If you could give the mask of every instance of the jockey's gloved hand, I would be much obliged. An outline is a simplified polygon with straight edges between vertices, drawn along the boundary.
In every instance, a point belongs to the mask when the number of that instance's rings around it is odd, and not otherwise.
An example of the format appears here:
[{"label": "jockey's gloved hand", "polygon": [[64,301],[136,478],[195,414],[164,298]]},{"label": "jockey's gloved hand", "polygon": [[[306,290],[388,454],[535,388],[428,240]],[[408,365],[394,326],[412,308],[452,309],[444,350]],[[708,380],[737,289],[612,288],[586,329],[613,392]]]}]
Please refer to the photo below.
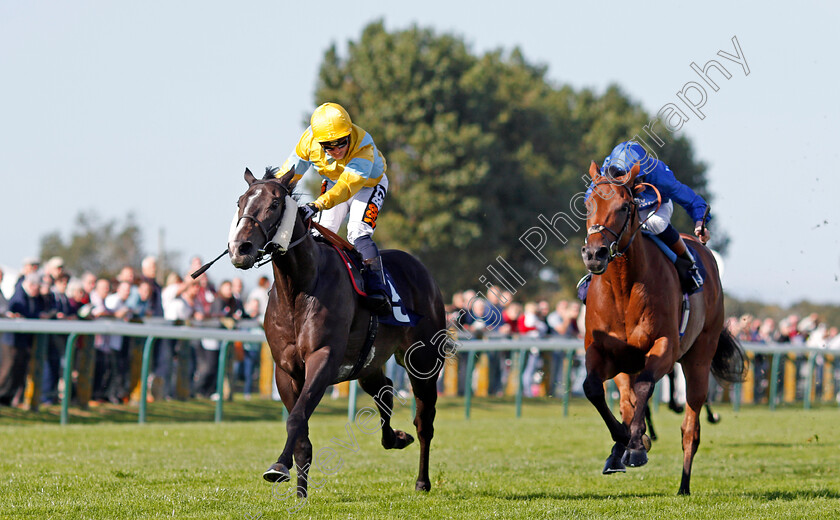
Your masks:
[{"label": "jockey's gloved hand", "polygon": [[307,204],[300,207],[301,216],[304,221],[308,220],[320,210],[317,207],[313,201]]}]

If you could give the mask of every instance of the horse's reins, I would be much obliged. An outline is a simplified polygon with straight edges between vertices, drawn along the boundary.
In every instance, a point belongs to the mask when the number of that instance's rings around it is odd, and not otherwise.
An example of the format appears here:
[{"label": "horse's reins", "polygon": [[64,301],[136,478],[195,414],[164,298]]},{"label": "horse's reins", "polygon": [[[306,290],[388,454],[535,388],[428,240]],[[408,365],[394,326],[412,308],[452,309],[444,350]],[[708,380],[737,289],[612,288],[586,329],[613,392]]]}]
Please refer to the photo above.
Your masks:
[{"label": "horse's reins", "polygon": [[[255,261],[254,266],[259,267],[271,262],[274,254],[284,255],[291,249],[301,243],[307,238],[309,227],[300,238],[291,242],[285,247],[272,241],[274,236],[278,231],[283,221],[282,217],[274,224],[266,229],[264,223],[252,215],[246,213],[236,219],[236,227],[244,219],[253,221],[264,236],[266,243],[266,247],[258,251],[259,255]],[[192,279],[196,279],[209,269],[212,265],[228,253],[227,247],[220,255],[191,274]],[[285,191],[286,199],[291,198],[287,186],[280,186]],[[289,209],[287,200],[285,209]]]},{"label": "horse's reins", "polygon": [[[647,183],[640,183],[636,186],[648,186],[652,188],[657,195],[657,206],[655,210],[651,211],[648,215],[638,226],[632,234],[626,246],[620,251],[618,251],[618,246],[624,234],[631,225],[631,219],[634,214],[638,212],[638,204],[635,200],[633,189],[629,187],[625,184],[621,184],[628,192],[631,197],[633,209],[627,216],[618,234],[608,227],[601,224],[595,224],[587,230],[587,242],[589,236],[596,234],[602,234],[606,231],[613,235],[615,239],[608,247],[609,254],[608,261],[610,261],[617,257],[623,256],[629,248],[638,233],[646,222],[658,211],[661,206],[662,201],[661,194],[657,188],[651,184]],[[593,190],[600,185],[609,184],[615,184],[613,181],[608,179],[593,184]]]}]

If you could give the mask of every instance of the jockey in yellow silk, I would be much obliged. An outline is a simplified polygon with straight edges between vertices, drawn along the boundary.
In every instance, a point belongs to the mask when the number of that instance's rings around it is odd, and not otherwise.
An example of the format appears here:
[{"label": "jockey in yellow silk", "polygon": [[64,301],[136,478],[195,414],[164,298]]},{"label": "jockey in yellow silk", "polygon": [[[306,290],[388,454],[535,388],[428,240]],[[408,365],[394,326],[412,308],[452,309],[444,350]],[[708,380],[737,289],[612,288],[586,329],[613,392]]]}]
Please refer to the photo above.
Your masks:
[{"label": "jockey in yellow silk", "polygon": [[324,103],[314,110],[310,120],[310,125],[304,132],[294,150],[275,175],[279,178],[294,166],[296,174],[294,178],[295,183],[311,166],[322,178],[321,195],[314,201],[300,207],[304,221],[320,213],[319,223],[336,233],[342,222],[347,218],[347,238],[364,258],[365,285],[369,303],[375,314],[388,315],[391,311],[390,300],[378,248],[372,238],[376,225],[376,221],[388,190],[385,158],[376,146],[370,134],[352,122],[348,112],[338,103]]}]

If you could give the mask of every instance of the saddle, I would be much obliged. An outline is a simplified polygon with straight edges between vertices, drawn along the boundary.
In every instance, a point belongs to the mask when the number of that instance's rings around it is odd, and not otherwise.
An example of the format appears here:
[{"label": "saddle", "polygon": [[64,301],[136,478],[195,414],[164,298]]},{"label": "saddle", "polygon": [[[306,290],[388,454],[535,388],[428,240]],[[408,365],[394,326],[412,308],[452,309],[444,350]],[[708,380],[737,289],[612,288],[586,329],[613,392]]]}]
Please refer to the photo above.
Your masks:
[{"label": "saddle", "polygon": [[[363,259],[361,254],[346,240],[312,220],[311,225],[322,234],[314,237],[318,241],[330,245],[337,251],[347,269],[348,275],[356,293],[363,297],[367,296],[364,290],[362,271],[363,267]],[[380,316],[378,321],[383,324],[399,326],[415,326],[422,316],[414,312],[405,305],[398,292],[391,276],[383,262],[383,269],[390,294],[392,313],[387,316]]]},{"label": "saddle", "polygon": [[[694,289],[688,270],[691,265],[689,261],[683,258],[677,257],[675,253],[656,236],[643,230],[642,234],[653,241],[674,264],[678,274],[684,294],[689,295],[702,291],[702,287]],[[686,241],[686,246],[690,249],[693,256],[699,273],[705,283],[707,276],[706,269],[699,254],[697,253],[696,246],[690,241]]]}]

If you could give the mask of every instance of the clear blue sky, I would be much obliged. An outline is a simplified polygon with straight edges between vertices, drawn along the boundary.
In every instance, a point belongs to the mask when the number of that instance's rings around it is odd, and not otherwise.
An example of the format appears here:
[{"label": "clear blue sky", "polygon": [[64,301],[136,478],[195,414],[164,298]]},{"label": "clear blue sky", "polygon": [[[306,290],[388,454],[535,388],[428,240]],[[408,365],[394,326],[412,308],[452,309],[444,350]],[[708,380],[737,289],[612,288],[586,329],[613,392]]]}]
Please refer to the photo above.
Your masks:
[{"label": "clear blue sky", "polygon": [[[529,62],[546,64],[551,81],[602,90],[613,81],[653,114],[667,103],[680,103],[675,94],[689,81],[700,81],[689,65],[717,58],[733,76],[728,81],[717,75],[719,92],[708,89],[703,121],[692,115],[681,131],[691,139],[698,159],[707,162],[715,217],[733,238],[725,264],[724,285],[732,295],[786,304],[803,298],[840,304],[840,181],[837,174],[840,103],[837,62],[839,9],[834,3],[797,2],[781,7],[758,3],[751,7],[732,2],[578,3],[546,2],[314,2],[192,2],[20,1],[0,0],[0,167],[3,194],[0,266],[17,270],[23,257],[38,254],[40,236],[56,229],[68,234],[78,211],[93,208],[105,219],[121,218],[134,211],[144,231],[146,250],[156,252],[158,231],[164,229],[166,249],[182,252],[181,272],[192,254],[210,257],[223,250],[235,200],[243,190],[242,170],[283,162],[313,107],[316,72],[326,47],[335,42],[342,52],[368,22],[382,18],[390,31],[415,24],[462,36],[474,53],[519,46]],[[731,37],[737,36],[751,73],[717,55],[718,50],[734,53]],[[229,263],[210,272],[216,280],[238,274]],[[386,203],[382,225],[388,225]]]}]

